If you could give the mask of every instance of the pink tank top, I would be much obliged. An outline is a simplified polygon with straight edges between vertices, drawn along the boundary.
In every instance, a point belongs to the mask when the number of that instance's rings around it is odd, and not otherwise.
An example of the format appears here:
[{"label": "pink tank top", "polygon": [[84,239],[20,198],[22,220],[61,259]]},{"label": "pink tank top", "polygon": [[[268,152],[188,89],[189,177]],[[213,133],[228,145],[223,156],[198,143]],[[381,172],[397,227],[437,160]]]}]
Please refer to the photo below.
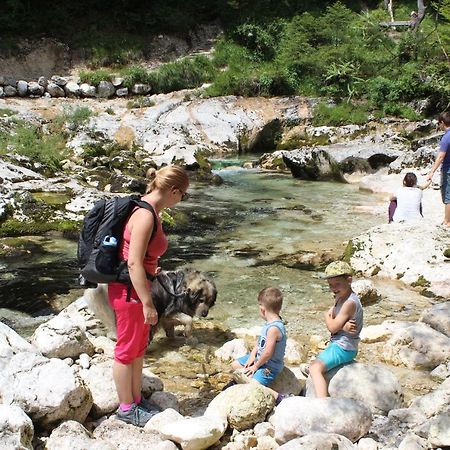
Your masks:
[{"label": "pink tank top", "polygon": [[[159,216],[157,213],[156,232],[149,243],[143,262],[144,267],[147,273],[154,275],[157,267],[158,267],[158,259],[167,251],[168,245],[168,241],[166,236],[163,231]],[[128,258],[131,234],[128,227],[128,221],[127,221],[119,247],[119,257],[123,260],[127,260]],[[133,212],[137,209],[136,207]]]}]

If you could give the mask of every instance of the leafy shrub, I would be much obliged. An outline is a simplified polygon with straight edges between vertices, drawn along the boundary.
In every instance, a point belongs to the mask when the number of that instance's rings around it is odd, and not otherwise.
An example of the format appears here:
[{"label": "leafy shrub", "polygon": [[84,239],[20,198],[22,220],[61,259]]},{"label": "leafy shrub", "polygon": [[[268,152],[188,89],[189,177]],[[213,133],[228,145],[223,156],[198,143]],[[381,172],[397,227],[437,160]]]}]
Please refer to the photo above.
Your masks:
[{"label": "leafy shrub", "polygon": [[339,126],[349,124],[365,124],[368,120],[368,111],[366,106],[362,105],[353,105],[349,103],[342,103],[335,106],[330,106],[322,102],[314,108],[312,123],[316,126],[321,126],[325,125],[332,126]]},{"label": "leafy shrub", "polygon": [[244,46],[253,52],[259,57],[265,60],[273,59],[276,53],[276,49],[275,38],[266,27],[254,24],[242,24],[236,28],[232,34],[233,39],[239,44]]},{"label": "leafy shrub", "polygon": [[105,69],[100,69],[93,71],[80,71],[79,76],[81,83],[87,83],[93,86],[98,86],[101,81],[111,81],[114,75],[109,71]]},{"label": "leafy shrub", "polygon": [[34,126],[30,126],[26,124],[20,124],[15,130],[15,134],[10,135],[8,141],[3,144],[3,152],[8,148],[12,148],[17,153],[29,157],[31,160],[39,162],[53,171],[59,169],[61,161],[66,158],[67,154],[64,137],[60,134],[44,134],[41,130]]},{"label": "leafy shrub", "polygon": [[397,103],[386,103],[383,107],[383,116],[393,116],[407,119],[413,121],[420,120],[420,115],[415,112],[412,108],[406,105]]}]

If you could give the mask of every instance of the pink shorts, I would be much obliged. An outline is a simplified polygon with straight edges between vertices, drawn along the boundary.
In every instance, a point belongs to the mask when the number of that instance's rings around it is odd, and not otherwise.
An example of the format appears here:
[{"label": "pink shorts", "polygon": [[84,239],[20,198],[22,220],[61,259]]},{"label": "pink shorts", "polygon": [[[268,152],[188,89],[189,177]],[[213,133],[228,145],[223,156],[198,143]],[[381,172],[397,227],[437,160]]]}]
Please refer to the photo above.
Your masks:
[{"label": "pink shorts", "polygon": [[132,289],[129,301],[127,303],[127,285],[119,283],[110,283],[108,286],[108,295],[110,305],[115,312],[116,319],[117,339],[114,355],[114,359],[119,362],[127,365],[133,362],[135,359],[143,356],[148,345],[150,328],[150,324],[144,324],[143,306],[134,289]]}]

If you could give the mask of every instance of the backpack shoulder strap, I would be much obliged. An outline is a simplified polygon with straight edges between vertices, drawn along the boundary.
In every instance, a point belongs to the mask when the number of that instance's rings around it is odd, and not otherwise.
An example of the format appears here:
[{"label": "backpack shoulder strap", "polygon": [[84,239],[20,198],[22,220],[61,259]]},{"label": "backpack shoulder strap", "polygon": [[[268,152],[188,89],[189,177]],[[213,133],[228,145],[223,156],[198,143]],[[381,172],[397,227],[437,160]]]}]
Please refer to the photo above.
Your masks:
[{"label": "backpack shoulder strap", "polygon": [[157,217],[156,212],[151,204],[145,201],[139,199],[135,201],[136,206],[140,207],[138,208],[143,208],[151,212],[153,216],[154,222],[153,228],[152,231],[149,242],[151,242],[157,230],[157,225],[158,221]]}]

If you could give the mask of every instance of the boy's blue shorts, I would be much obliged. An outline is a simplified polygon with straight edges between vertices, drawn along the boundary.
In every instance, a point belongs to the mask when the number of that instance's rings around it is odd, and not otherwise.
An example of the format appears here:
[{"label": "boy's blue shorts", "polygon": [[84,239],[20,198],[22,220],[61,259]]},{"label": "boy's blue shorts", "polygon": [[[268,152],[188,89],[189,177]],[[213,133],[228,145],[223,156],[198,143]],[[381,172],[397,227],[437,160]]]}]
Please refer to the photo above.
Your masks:
[{"label": "boy's blue shorts", "polygon": [[[255,372],[252,378],[261,384],[265,386],[269,386],[275,379],[279,374],[279,372],[276,373],[272,371],[265,365],[263,365]],[[246,354],[248,355],[243,356],[237,360],[243,367],[248,360],[250,353]]]},{"label": "boy's blue shorts", "polygon": [[317,359],[319,359],[325,364],[327,371],[328,371],[338,366],[351,362],[357,355],[357,351],[345,350],[337,344],[332,342],[320,353],[318,354]]},{"label": "boy's blue shorts", "polygon": [[442,173],[441,178],[441,192],[442,200],[444,204],[450,204],[450,172],[446,172],[448,173]]}]

